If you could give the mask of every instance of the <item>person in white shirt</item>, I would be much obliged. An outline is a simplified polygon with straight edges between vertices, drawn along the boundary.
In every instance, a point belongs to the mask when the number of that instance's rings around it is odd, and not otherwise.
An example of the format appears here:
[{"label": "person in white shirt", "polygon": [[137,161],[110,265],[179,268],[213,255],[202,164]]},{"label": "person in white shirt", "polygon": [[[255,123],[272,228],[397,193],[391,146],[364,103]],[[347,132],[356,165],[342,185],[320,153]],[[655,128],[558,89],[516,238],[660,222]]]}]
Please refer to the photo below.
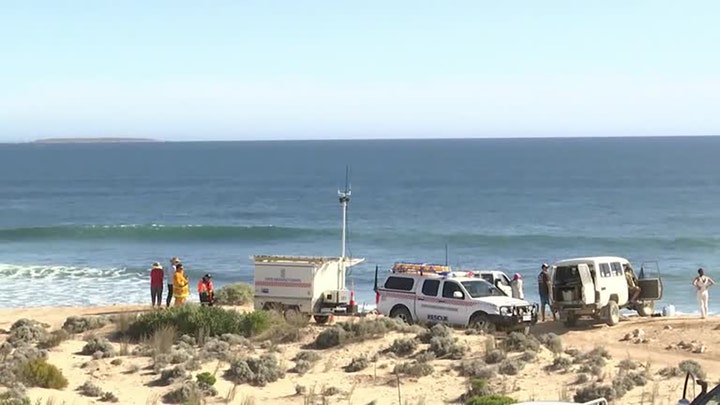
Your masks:
[{"label": "person in white shirt", "polygon": [[701,319],[705,319],[707,315],[708,311],[708,300],[709,302],[708,288],[716,283],[709,277],[704,274],[704,271],[701,267],[698,271],[698,276],[693,280],[692,284],[696,287],[698,300],[700,308]]},{"label": "person in white shirt", "polygon": [[520,299],[524,299],[523,284],[523,282],[520,274],[516,273],[513,278],[511,282],[512,296],[514,298]]}]

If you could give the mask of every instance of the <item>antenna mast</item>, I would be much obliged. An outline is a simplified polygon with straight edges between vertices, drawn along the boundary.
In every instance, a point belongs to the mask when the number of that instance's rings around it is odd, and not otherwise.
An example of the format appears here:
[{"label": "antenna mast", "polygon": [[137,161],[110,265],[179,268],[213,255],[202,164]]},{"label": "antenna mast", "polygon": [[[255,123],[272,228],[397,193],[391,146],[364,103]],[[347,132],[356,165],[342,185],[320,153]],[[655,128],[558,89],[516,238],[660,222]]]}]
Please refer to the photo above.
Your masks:
[{"label": "antenna mast", "polygon": [[347,217],[347,209],[351,194],[349,179],[349,166],[346,166],[346,178],[345,187],[344,191],[338,190],[339,201],[341,205],[342,211],[342,235],[341,258],[344,264],[346,256],[346,239]]}]

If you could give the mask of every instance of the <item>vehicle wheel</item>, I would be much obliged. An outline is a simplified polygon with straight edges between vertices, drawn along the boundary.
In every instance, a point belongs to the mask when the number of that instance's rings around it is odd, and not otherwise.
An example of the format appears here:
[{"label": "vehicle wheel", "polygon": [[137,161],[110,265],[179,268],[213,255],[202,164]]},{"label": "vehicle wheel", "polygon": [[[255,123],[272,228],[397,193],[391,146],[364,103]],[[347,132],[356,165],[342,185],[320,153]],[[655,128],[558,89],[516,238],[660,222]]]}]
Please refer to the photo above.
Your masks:
[{"label": "vehicle wheel", "polygon": [[397,318],[403,321],[409,325],[413,324],[412,316],[410,312],[406,307],[402,306],[394,307],[390,314],[390,318]]},{"label": "vehicle wheel", "polygon": [[489,320],[488,316],[484,314],[480,314],[473,316],[470,321],[469,326],[470,328],[489,334],[494,333],[497,329],[495,324]]},{"label": "vehicle wheel", "polygon": [[310,315],[301,313],[298,306],[290,306],[285,308],[283,315],[285,319],[289,324],[298,325],[303,325],[309,321]]},{"label": "vehicle wheel", "polygon": [[606,321],[608,325],[613,326],[619,323],[620,319],[619,309],[618,304],[614,301],[609,301],[607,308],[607,317]]},{"label": "vehicle wheel", "polygon": [[329,316],[325,315],[314,315],[313,317],[316,323],[319,324],[326,324],[329,320]]},{"label": "vehicle wheel", "polygon": [[577,315],[573,314],[568,314],[565,319],[564,324],[567,327],[573,327],[577,325],[578,317]]},{"label": "vehicle wheel", "polygon": [[642,317],[648,317],[654,315],[655,303],[654,301],[645,301],[640,303],[639,303],[637,307],[637,313]]}]

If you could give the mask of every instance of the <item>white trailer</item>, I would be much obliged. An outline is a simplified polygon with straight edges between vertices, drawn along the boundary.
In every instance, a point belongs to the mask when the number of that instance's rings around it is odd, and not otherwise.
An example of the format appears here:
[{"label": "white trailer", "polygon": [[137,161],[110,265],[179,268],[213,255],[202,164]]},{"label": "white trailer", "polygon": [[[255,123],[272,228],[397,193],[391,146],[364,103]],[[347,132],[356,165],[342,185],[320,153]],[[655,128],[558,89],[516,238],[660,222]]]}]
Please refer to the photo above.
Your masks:
[{"label": "white trailer", "polygon": [[326,323],[331,315],[356,314],[356,307],[350,298],[351,293],[346,288],[346,269],[365,261],[361,258],[350,258],[346,256],[347,209],[351,193],[349,188],[348,175],[346,170],[346,186],[344,191],[337,191],[342,211],[341,256],[337,257],[318,257],[259,255],[250,257],[254,262],[255,310],[277,310],[283,312],[287,318],[291,314],[313,315],[317,323]]},{"label": "white trailer", "polygon": [[327,323],[330,314],[351,314],[356,309],[351,305],[349,292],[345,287],[346,269],[360,263],[364,260],[334,257],[265,256],[253,256],[255,267],[254,275],[255,295],[254,306],[256,310],[276,310],[284,312],[286,317],[292,314],[313,315],[317,323]]}]

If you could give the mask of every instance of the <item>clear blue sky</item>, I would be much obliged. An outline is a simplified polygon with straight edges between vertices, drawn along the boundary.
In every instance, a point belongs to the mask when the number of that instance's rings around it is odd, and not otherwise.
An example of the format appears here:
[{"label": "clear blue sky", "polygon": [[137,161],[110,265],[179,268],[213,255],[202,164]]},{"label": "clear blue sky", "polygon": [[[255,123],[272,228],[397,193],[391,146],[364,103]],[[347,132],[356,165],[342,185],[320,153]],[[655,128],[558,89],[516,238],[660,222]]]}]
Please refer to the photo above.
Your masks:
[{"label": "clear blue sky", "polygon": [[137,136],[171,140],[419,137],[465,137],[720,134],[720,1],[557,1],[405,0],[321,1],[302,0],[214,1],[6,0],[0,4],[0,141],[19,141],[45,137],[88,136]]}]

